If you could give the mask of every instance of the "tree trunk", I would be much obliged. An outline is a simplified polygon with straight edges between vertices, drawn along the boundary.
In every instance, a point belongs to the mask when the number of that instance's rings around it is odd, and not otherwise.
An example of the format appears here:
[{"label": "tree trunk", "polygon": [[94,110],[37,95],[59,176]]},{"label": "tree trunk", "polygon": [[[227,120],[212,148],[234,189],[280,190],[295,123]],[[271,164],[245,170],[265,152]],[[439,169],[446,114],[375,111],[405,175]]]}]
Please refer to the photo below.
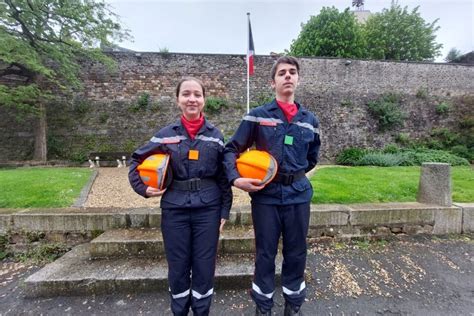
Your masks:
[{"label": "tree trunk", "polygon": [[39,113],[37,119],[37,123],[35,127],[35,144],[33,160],[38,161],[47,162],[47,127],[46,108],[43,102],[40,101],[39,108]]}]

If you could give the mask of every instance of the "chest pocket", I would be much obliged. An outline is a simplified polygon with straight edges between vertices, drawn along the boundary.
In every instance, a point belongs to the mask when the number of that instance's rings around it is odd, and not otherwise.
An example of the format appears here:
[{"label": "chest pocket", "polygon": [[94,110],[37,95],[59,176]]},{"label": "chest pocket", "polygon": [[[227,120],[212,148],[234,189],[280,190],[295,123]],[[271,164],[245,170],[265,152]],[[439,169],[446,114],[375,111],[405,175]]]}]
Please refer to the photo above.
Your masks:
[{"label": "chest pocket", "polygon": [[181,159],[180,148],[180,143],[174,143],[170,144],[166,144],[167,154],[169,154],[171,157],[171,161],[178,161]]},{"label": "chest pocket", "polygon": [[183,149],[183,145],[180,141],[179,143],[168,144],[166,145],[167,151],[171,158],[170,162],[173,170],[173,174],[179,178],[182,178],[185,174],[186,167],[182,157],[183,157],[183,153],[181,152]]},{"label": "chest pocket", "polygon": [[285,133],[283,124],[279,123],[280,124],[271,125],[259,124],[257,138],[256,137],[257,149],[258,149],[270,152],[274,154],[277,152],[281,152],[281,147],[283,143],[283,138]]},{"label": "chest pocket", "polygon": [[313,141],[315,136],[314,129],[312,125],[308,123],[304,123],[298,122],[296,124],[298,127],[297,137],[299,142],[304,143],[309,143]]},{"label": "chest pocket", "polygon": [[216,166],[218,162],[219,153],[222,151],[221,147],[218,143],[210,141],[206,141],[208,142],[205,142],[205,158],[205,164],[211,166]]}]

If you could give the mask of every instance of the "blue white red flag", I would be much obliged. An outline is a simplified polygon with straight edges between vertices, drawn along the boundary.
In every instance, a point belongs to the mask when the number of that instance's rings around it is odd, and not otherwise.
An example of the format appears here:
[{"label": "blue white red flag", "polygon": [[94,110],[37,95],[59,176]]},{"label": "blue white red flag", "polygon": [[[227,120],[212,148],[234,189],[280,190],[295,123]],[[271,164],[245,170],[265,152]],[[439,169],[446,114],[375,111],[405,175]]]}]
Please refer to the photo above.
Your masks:
[{"label": "blue white red flag", "polygon": [[250,21],[250,17],[248,17],[248,28],[249,32],[248,37],[248,42],[247,61],[248,71],[249,75],[253,75],[254,73],[254,53],[255,55],[252,33],[251,25]]}]

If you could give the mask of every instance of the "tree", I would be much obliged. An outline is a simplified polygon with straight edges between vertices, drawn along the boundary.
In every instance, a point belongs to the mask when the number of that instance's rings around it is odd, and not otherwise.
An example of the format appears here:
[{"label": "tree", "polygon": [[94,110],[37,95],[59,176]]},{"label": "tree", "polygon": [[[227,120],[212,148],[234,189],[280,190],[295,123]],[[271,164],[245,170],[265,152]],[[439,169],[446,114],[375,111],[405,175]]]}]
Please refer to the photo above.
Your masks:
[{"label": "tree", "polygon": [[353,0],[352,2],[352,6],[354,6],[358,8],[363,7],[364,5],[364,1],[362,0]]},{"label": "tree", "polygon": [[435,25],[439,19],[427,24],[418,12],[418,6],[409,13],[406,6],[403,10],[397,2],[392,2],[390,9],[384,9],[381,13],[377,13],[369,17],[364,25],[364,29],[367,42],[368,58],[374,59],[397,60],[420,61],[430,61],[440,55],[441,44],[436,43],[436,38],[435,33],[440,27]]},{"label": "tree", "polygon": [[78,76],[80,68],[80,60],[90,60],[102,63],[110,67],[114,65],[113,60],[107,56],[98,48],[100,44],[109,45],[112,39],[121,40],[129,35],[122,29],[115,16],[104,3],[91,0],[2,0],[0,4],[0,105],[14,107],[22,113],[34,113],[37,117],[37,125],[35,129],[35,147],[33,159],[43,161],[47,159],[46,135],[47,131],[46,109],[47,103],[61,94],[66,95],[81,86]]},{"label": "tree", "polygon": [[341,12],[334,7],[323,7],[318,16],[312,16],[306,24],[302,24],[302,29],[297,39],[292,42],[289,52],[290,55],[299,56],[319,56],[336,57],[361,58],[365,56],[365,44],[361,28],[352,12],[348,8]]},{"label": "tree", "polygon": [[454,48],[451,48],[444,60],[447,62],[455,62],[458,58],[462,56],[462,55],[461,51],[453,47]]}]

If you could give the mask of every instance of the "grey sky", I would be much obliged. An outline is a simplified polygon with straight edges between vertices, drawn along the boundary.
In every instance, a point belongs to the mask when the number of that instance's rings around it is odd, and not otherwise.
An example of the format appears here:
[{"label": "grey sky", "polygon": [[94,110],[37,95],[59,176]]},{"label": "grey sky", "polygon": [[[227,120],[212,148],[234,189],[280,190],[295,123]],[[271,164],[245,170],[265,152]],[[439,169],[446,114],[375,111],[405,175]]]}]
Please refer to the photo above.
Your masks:
[{"label": "grey sky", "polygon": [[[266,55],[272,52],[282,52],[290,47],[292,40],[296,38],[301,30],[301,23],[305,23],[313,15],[317,15],[323,6],[334,6],[341,10],[351,5],[351,0],[322,1],[290,0],[244,0],[240,1],[232,0],[209,1],[197,0],[105,0],[112,5],[112,11],[119,15],[123,25],[131,31],[135,42],[125,42],[119,45],[138,51],[158,51],[166,47],[170,52],[246,54],[247,45],[247,19],[246,12],[250,12],[256,54]],[[442,55],[436,59],[441,62],[451,48],[455,47],[465,53],[474,50],[474,0],[399,0],[400,4],[411,9],[419,5],[419,12],[427,23],[439,18],[438,24],[440,28],[437,33],[437,42],[443,44]],[[374,13],[390,6],[391,0],[365,0],[365,9]]]}]

